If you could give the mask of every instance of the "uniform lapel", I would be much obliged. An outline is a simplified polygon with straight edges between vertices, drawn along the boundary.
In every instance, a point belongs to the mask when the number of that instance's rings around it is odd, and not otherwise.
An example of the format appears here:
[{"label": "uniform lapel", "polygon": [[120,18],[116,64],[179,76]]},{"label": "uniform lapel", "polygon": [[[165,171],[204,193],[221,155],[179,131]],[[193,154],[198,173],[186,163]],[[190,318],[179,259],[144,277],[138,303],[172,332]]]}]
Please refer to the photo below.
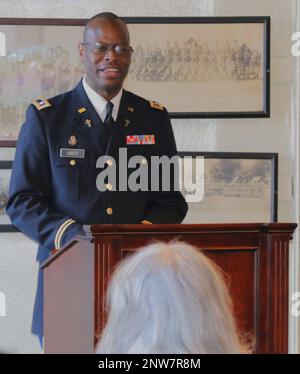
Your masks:
[{"label": "uniform lapel", "polygon": [[74,124],[74,125],[78,127],[80,131],[84,131],[88,135],[92,135],[93,130],[97,127],[101,121],[100,117],[98,115],[93,106],[90,102],[86,94],[81,81],[80,81],[73,91],[72,96],[72,103],[71,114]]},{"label": "uniform lapel", "polygon": [[136,115],[134,105],[130,100],[130,96],[126,90],[123,90],[123,92],[120,104],[118,115],[116,122],[115,127],[112,133],[112,136],[108,145],[107,153],[111,154],[115,152],[117,148],[122,147],[126,147],[126,134],[131,131],[133,127],[136,123]]},{"label": "uniform lapel", "polygon": [[72,116],[73,122],[77,129],[93,140],[93,142],[96,146],[100,154],[104,154],[111,134],[106,130],[104,125],[101,119],[93,106],[89,100],[87,95],[83,87],[82,79],[75,88],[73,92]]},{"label": "uniform lapel", "polygon": [[72,103],[71,114],[73,125],[83,134],[91,139],[101,154],[112,154],[120,147],[126,147],[126,134],[131,132],[134,126],[136,125],[138,116],[134,104],[130,101],[131,96],[125,89],[123,91],[117,119],[112,131],[108,131],[101,120],[93,106],[90,102],[82,85],[82,81],[80,81],[73,91],[72,94]]}]

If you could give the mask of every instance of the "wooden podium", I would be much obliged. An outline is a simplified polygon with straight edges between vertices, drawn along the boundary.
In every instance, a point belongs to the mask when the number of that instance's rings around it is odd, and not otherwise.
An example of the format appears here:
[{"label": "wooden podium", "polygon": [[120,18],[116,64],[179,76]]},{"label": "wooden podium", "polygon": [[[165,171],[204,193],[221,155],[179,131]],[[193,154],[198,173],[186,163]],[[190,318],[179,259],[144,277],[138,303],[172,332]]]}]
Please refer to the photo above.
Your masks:
[{"label": "wooden podium", "polygon": [[109,277],[118,262],[138,248],[156,239],[166,241],[176,238],[194,245],[201,249],[227,273],[231,295],[233,299],[234,312],[240,331],[253,334],[256,340],[256,353],[288,353],[288,275],[289,242],[297,225],[290,223],[270,224],[211,224],[129,225],[97,225],[87,226],[87,237],[77,237],[42,265],[44,272],[44,321],[45,353],[92,353],[105,321],[105,292]]}]

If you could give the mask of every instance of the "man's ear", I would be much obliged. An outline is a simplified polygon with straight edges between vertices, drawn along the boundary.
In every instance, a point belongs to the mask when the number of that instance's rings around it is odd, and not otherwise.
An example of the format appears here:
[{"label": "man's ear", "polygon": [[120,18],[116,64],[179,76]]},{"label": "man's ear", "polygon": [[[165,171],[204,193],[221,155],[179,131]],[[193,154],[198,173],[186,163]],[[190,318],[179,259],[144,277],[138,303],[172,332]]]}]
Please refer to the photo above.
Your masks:
[{"label": "man's ear", "polygon": [[84,56],[84,46],[83,44],[79,42],[78,45],[78,50],[81,60],[83,60]]}]

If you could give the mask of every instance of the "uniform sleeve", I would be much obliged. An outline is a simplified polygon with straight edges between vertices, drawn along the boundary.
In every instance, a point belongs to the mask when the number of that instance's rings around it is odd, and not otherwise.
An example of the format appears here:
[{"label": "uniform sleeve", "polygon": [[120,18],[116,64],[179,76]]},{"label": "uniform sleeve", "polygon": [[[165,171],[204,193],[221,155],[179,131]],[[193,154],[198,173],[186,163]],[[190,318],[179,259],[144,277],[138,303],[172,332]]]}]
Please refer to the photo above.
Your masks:
[{"label": "uniform sleeve", "polygon": [[[158,192],[151,191],[149,206],[144,220],[153,223],[181,223],[187,213],[188,207],[186,202],[180,191],[175,190],[173,182],[169,191],[162,191],[161,188]],[[177,150],[173,132],[168,113],[164,108],[164,115],[161,123],[160,124],[161,127],[159,137],[160,135],[160,156],[165,155],[171,158],[177,155]],[[171,172],[171,182],[174,181],[173,172]],[[162,176],[160,172],[160,181]],[[174,166],[178,168],[178,164]]]},{"label": "uniform sleeve", "polygon": [[9,196],[6,211],[14,226],[26,235],[50,251],[54,248],[59,249],[77,234],[84,234],[82,226],[70,217],[56,211],[52,207],[53,194],[52,187],[48,145],[46,135],[38,112],[33,105],[30,105],[27,111],[26,120],[22,127],[19,135],[9,188]]}]

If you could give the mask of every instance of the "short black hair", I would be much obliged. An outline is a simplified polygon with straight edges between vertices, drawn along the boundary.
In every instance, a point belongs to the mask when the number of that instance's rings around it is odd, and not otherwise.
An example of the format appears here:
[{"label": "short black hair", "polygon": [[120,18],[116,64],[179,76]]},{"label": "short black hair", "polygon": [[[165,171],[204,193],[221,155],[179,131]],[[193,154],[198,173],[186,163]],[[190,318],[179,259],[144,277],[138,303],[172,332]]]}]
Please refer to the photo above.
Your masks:
[{"label": "short black hair", "polygon": [[[83,35],[83,40],[86,40],[86,34],[89,27],[89,24],[94,20],[100,18],[105,19],[109,21],[116,22],[122,22],[125,26],[127,28],[127,26],[126,22],[122,18],[111,12],[102,12],[95,15],[88,20],[85,26],[85,27]],[[129,40],[129,34],[128,29],[127,30],[128,38]]]},{"label": "short black hair", "polygon": [[125,22],[122,18],[111,12],[103,12],[99,13],[90,18],[87,23],[88,23],[93,20],[97,18],[105,18],[114,21],[120,20],[125,23]]}]

